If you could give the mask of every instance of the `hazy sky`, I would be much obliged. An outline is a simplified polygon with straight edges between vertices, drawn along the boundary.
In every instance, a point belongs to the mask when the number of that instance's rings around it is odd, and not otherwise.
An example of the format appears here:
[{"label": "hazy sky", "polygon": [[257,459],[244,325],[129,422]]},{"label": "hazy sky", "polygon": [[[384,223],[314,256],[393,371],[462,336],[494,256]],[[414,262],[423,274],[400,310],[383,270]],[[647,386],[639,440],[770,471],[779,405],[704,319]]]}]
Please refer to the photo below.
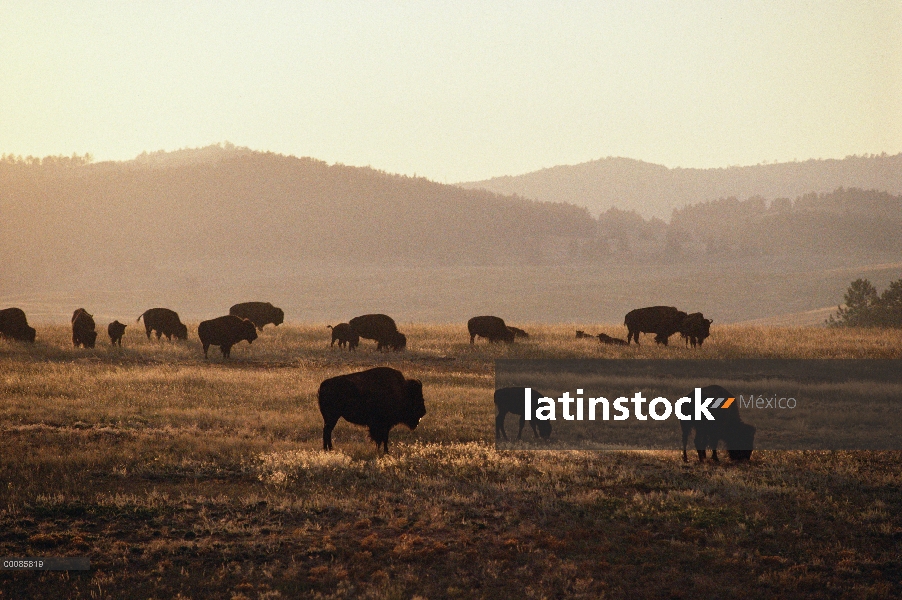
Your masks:
[{"label": "hazy sky", "polygon": [[91,152],[97,160],[132,158],[143,151],[172,150],[228,141],[240,146],[424,176],[444,182],[479,179],[611,156],[631,157],[670,166],[703,167],[902,151],[902,2],[703,1],[655,2],[511,2],[415,1],[163,2],[3,0],[0,4],[0,153],[43,155]]}]

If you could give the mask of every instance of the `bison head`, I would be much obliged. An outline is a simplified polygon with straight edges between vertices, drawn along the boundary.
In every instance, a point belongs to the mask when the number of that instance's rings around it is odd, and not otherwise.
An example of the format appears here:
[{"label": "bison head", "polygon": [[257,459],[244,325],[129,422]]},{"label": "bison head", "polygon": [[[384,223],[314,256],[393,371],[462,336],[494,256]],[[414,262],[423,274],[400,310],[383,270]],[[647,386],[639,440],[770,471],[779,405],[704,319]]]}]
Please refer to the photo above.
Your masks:
[{"label": "bison head", "polygon": [[177,323],[174,334],[177,339],[187,340],[188,334],[187,326],[181,323]]},{"label": "bison head", "polygon": [[742,461],[749,460],[753,451],[756,428],[748,423],[737,423],[734,430],[727,443],[728,448],[728,452],[732,461]]},{"label": "bison head", "polygon": [[405,389],[406,405],[402,421],[406,425],[412,430],[418,426],[420,420],[426,413],[425,403],[422,392],[422,385],[421,381],[413,379],[409,379],[405,381]]},{"label": "bison head", "polygon": [[407,341],[405,334],[398,332],[393,336],[390,346],[396,351],[405,350]]},{"label": "bison head", "polygon": [[25,325],[25,331],[24,340],[29,342],[34,343],[36,336],[36,329],[32,327]]},{"label": "bison head", "polygon": [[536,425],[539,435],[543,440],[548,441],[550,438],[552,427],[551,422],[547,420],[540,420],[536,420]]},{"label": "bison head", "polygon": [[82,334],[83,336],[83,341],[84,345],[88,348],[94,348],[96,343],[97,333],[96,331],[86,331]]},{"label": "bison head", "polygon": [[246,318],[242,320],[242,339],[244,339],[250,343],[257,339],[258,336],[256,331],[256,327],[253,322]]},{"label": "bison head", "polygon": [[276,326],[281,325],[284,321],[284,311],[279,308],[275,308],[275,317],[273,321]]}]

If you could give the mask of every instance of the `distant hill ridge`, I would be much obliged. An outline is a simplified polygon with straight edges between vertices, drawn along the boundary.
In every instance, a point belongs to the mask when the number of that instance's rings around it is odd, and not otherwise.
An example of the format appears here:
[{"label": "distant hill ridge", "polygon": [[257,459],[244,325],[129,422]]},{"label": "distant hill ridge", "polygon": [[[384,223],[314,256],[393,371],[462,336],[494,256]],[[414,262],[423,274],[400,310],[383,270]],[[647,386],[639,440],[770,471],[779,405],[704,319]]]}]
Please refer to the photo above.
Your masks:
[{"label": "distant hill ridge", "polygon": [[902,153],[895,155],[850,156],[843,159],[830,159],[706,169],[672,168],[627,158],[610,157],[580,164],[553,167],[517,176],[504,176],[481,181],[459,183],[460,188],[483,189],[497,193],[553,202],[564,202],[588,208],[594,216],[614,207],[624,210],[633,210],[646,217],[669,219],[673,210],[691,204],[730,197],[742,199],[757,196],[770,200],[778,198],[792,198],[813,192],[826,193],[840,187],[882,191],[902,195]]}]

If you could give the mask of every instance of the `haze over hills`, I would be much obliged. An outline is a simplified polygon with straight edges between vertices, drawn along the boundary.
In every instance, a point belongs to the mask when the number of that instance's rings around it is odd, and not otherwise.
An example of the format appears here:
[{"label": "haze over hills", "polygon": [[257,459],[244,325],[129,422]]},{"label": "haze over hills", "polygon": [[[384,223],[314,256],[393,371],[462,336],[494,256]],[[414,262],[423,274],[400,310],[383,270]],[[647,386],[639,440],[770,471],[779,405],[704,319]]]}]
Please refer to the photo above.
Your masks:
[{"label": "haze over hills", "polygon": [[459,183],[465,189],[483,189],[502,194],[515,194],[523,197],[552,202],[565,202],[588,208],[594,216],[613,207],[623,210],[634,211],[645,217],[670,218],[673,210],[690,204],[730,197],[741,199],[757,196],[767,199],[792,198],[812,192],[825,193],[840,187],[851,187],[902,194],[902,154],[884,156],[853,156],[842,159],[815,160],[709,169],[671,168],[632,159],[610,157],[580,164],[557,166],[517,176],[504,176],[481,181]]},{"label": "haze over hills", "polygon": [[665,304],[702,312],[724,323],[823,309],[838,304],[849,281],[863,275],[879,286],[902,276],[902,196],[847,187],[773,202],[758,198],[695,202],[675,212],[671,224],[623,210],[609,210],[596,219],[583,207],[459,187],[375,170],[226,146],[144,154],[131,161],[95,163],[81,157],[2,158],[0,167],[0,307],[20,306],[37,321],[65,321],[75,308],[83,305],[102,319],[135,317],[151,306],[169,306],[191,321],[224,314],[235,301],[269,300],[285,308],[288,320],[336,322],[369,312],[387,312],[401,321],[461,322],[477,314],[498,314],[515,322],[619,322],[632,307]]}]

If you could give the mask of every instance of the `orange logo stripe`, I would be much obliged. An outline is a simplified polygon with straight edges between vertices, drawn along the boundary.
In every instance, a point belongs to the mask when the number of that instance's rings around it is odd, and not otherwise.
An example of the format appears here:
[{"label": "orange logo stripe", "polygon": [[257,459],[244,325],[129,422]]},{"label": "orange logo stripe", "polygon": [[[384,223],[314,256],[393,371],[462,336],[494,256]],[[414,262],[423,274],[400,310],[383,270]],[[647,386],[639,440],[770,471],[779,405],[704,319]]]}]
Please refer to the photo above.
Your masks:
[{"label": "orange logo stripe", "polygon": [[728,398],[726,402],[720,407],[724,409],[725,409],[729,407],[733,402],[736,399],[731,397],[732,398]]}]

